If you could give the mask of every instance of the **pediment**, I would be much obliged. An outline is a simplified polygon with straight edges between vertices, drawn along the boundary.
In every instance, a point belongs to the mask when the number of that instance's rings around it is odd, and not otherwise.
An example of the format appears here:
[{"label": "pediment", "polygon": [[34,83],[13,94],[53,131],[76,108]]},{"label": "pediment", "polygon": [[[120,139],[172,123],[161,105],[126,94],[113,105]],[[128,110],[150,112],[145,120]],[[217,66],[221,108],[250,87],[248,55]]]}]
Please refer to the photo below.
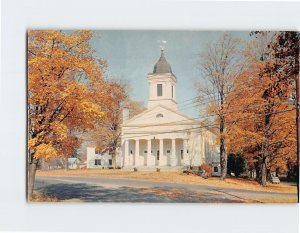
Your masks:
[{"label": "pediment", "polygon": [[123,127],[143,126],[148,125],[157,125],[161,124],[168,125],[173,125],[188,124],[186,125],[195,124],[199,124],[199,122],[189,117],[184,114],[177,111],[175,111],[165,106],[161,105],[156,105],[156,106],[150,109],[148,109],[141,113],[135,116],[127,121],[123,123]]}]

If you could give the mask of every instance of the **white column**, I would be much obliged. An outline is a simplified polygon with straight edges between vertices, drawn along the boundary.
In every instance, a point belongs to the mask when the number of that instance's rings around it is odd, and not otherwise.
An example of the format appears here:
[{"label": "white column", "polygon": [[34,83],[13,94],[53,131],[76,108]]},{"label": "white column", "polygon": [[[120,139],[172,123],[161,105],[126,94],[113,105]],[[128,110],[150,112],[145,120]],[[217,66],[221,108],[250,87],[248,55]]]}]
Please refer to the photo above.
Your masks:
[{"label": "white column", "polygon": [[163,143],[163,139],[160,139],[159,142],[159,157],[158,166],[164,166],[165,164],[165,157],[163,151],[164,153]]},{"label": "white column", "polygon": [[139,147],[139,139],[136,139],[135,142],[135,166],[140,166],[141,165],[140,162]]},{"label": "white column", "polygon": [[201,162],[202,164],[205,160],[205,152],[206,154],[205,147],[205,139],[204,141],[205,137],[205,136],[203,132],[202,131],[201,138],[202,145],[201,156]]},{"label": "white column", "polygon": [[147,142],[147,166],[155,166],[155,158],[151,153],[151,139],[148,139]]},{"label": "white column", "polygon": [[124,142],[125,146],[124,144],[124,166],[128,166],[130,165],[129,156],[129,142],[130,141],[126,140]]},{"label": "white column", "polygon": [[171,166],[175,166],[177,165],[176,150],[176,143],[175,139],[172,139],[172,148],[170,160],[170,164]]},{"label": "white column", "polygon": [[183,165],[185,166],[189,166],[190,164],[189,158],[189,154],[187,152],[188,148],[187,144],[188,146],[188,141],[187,139],[183,139]]}]

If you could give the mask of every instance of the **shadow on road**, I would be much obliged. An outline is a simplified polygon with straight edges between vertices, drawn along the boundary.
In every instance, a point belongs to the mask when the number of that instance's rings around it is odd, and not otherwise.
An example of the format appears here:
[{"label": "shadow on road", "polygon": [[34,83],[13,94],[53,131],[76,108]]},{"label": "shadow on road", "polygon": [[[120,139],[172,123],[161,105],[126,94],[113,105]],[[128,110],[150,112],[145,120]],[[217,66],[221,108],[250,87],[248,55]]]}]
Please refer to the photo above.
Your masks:
[{"label": "shadow on road", "polygon": [[62,201],[70,200],[71,199],[83,202],[136,202],[165,203],[187,203],[200,202],[204,203],[207,202],[224,203],[243,202],[240,200],[236,200],[216,193],[202,192],[201,193],[188,191],[184,189],[173,189],[166,187],[154,187],[150,189],[127,187],[125,186],[117,188],[109,188],[101,186],[82,183],[66,184],[67,183],[46,184],[41,181],[36,181],[35,191],[42,193],[47,196],[55,197]]}]

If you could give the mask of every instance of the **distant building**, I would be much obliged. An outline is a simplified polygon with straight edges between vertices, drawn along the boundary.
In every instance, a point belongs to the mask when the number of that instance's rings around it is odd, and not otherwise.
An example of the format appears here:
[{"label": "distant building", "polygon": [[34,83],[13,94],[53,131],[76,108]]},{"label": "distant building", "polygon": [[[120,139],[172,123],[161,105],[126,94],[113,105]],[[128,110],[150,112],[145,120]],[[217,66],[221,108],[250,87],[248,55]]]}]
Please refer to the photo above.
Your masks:
[{"label": "distant building", "polygon": [[78,169],[80,165],[80,160],[77,158],[68,158],[68,168],[71,169]]},{"label": "distant building", "polygon": [[124,110],[121,138],[121,167],[126,168],[131,168],[136,167],[142,169],[154,168],[156,167],[170,169],[180,169],[186,166],[198,166],[204,163],[212,165],[213,169],[213,175],[220,175],[219,155],[216,145],[216,136],[213,132],[200,122],[182,113],[177,110],[176,91],[177,78],[173,73],[171,67],[165,57],[163,49],[160,58],[154,67],[153,72],[148,74],[149,96],[148,105],[148,109],[130,119],[128,117],[128,112]]},{"label": "distant building", "polygon": [[108,168],[112,167],[112,157],[108,152],[104,153],[101,153],[97,152],[96,154],[96,149],[93,147],[87,147],[87,168]]}]

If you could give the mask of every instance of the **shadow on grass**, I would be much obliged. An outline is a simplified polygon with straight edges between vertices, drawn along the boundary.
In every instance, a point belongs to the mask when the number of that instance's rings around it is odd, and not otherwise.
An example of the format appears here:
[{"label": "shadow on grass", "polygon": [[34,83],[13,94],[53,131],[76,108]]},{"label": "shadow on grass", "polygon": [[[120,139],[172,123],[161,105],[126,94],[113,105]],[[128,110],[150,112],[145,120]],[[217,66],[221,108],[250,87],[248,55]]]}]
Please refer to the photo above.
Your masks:
[{"label": "shadow on grass", "polygon": [[240,200],[231,199],[221,194],[209,193],[205,192],[201,193],[191,192],[184,189],[173,189],[166,187],[156,187],[149,189],[129,187],[125,186],[117,188],[111,188],[83,183],[78,183],[70,184],[62,183],[48,184],[42,181],[36,181],[35,187],[35,191],[43,194],[43,195],[57,198],[61,201],[64,201],[72,199],[78,200],[82,202],[137,202],[160,203],[196,203],[194,202],[203,203],[232,203],[243,202]]}]

